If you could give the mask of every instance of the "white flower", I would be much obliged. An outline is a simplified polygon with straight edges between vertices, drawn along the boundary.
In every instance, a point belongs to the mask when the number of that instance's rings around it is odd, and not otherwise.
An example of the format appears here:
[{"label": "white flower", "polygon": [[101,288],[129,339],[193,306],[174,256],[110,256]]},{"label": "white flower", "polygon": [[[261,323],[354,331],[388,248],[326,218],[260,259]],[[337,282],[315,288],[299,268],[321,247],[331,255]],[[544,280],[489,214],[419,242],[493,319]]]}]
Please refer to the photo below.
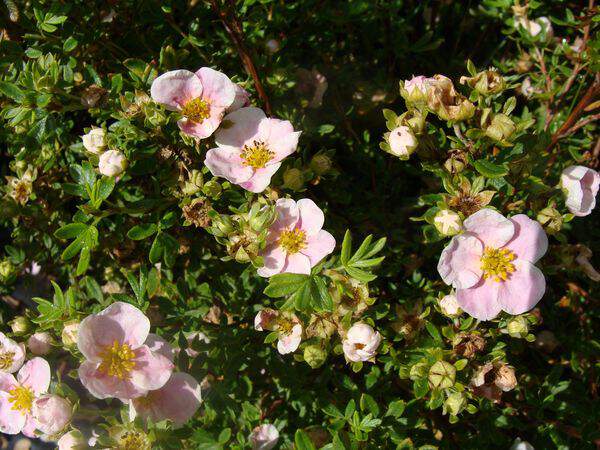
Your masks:
[{"label": "white flower", "polygon": [[447,209],[443,209],[436,214],[434,218],[434,224],[436,228],[442,235],[447,236],[451,236],[457,234],[462,228],[462,221],[459,215],[455,212]]},{"label": "white flower", "polygon": [[355,362],[371,360],[376,354],[382,338],[380,334],[373,329],[370,325],[360,322],[354,324],[348,331],[346,337],[342,342],[344,354],[349,361]]},{"label": "white flower", "polygon": [[595,206],[596,202],[595,198],[600,186],[600,174],[594,170],[583,166],[570,166],[563,171],[561,175],[561,186],[566,195],[566,205],[570,212],[577,216],[585,216],[591,213]]},{"label": "white flower", "polygon": [[526,17],[521,17],[516,20],[516,26],[525,29],[529,35],[535,38],[543,31],[546,40],[552,39],[553,35],[553,29],[550,20],[546,17],[543,16],[536,19],[531,20]]},{"label": "white flower", "polygon": [[82,136],[83,144],[86,150],[94,154],[99,154],[103,151],[106,146],[106,131],[102,128],[92,128],[88,133]]},{"label": "white flower", "polygon": [[456,295],[450,294],[443,297],[439,302],[440,308],[445,315],[451,317],[455,317],[461,314],[461,310],[457,300]]},{"label": "white flower", "polygon": [[276,445],[278,441],[279,437],[279,432],[275,426],[271,424],[264,424],[254,428],[250,437],[250,442],[251,440],[253,450],[268,450],[273,449]]},{"label": "white flower", "polygon": [[276,331],[279,333],[277,347],[280,354],[286,354],[294,352],[301,343],[303,328],[299,320],[295,315],[281,314],[277,311],[268,308],[258,312],[255,317],[254,324],[255,330],[260,331],[268,330],[269,331]]},{"label": "white flower", "polygon": [[124,155],[120,151],[114,150],[109,150],[100,155],[99,166],[99,170],[101,174],[107,176],[111,177],[119,175],[127,168],[128,163]]},{"label": "white flower", "polygon": [[416,138],[409,127],[405,126],[399,126],[390,132],[388,140],[391,152],[396,156],[407,158],[413,153],[416,148],[418,143]]},{"label": "white flower", "polygon": [[510,450],[535,450],[533,446],[528,442],[527,441],[523,441],[519,438],[516,438],[511,447],[510,446]]}]

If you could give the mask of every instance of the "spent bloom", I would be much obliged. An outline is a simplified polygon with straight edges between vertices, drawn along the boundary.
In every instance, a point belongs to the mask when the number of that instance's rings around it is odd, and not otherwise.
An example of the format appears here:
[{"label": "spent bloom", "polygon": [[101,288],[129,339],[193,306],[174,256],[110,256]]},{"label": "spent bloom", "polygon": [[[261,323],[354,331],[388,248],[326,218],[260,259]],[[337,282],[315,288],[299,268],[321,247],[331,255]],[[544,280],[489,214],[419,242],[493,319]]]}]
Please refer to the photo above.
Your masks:
[{"label": "spent bloom", "polygon": [[292,124],[286,121],[267,117],[261,109],[254,107],[244,107],[227,115],[224,120],[228,124],[216,132],[215,139],[217,147],[209,150],[206,155],[205,164],[214,176],[222,177],[235,184],[251,192],[262,192],[269,184],[272,176],[279,168],[283,159],[296,151],[298,140],[301,132],[294,131]]},{"label": "spent bloom", "polygon": [[57,395],[46,394],[40,397],[33,402],[32,411],[32,415],[36,428],[46,435],[50,436],[55,435],[65,429],[72,419],[73,407],[71,403],[66,399]]},{"label": "spent bloom", "polygon": [[149,335],[150,323],[148,319],[138,308],[124,302],[116,302],[97,314],[90,315],[80,323],[78,335],[78,348],[86,359],[79,368],[79,376],[81,381],[94,397],[102,399],[112,397],[127,399],[143,396],[149,391],[161,388],[170,378],[173,367],[171,360],[159,351],[153,351],[147,342]]},{"label": "spent bloom", "polygon": [[99,171],[102,175],[110,177],[117,176],[121,174],[128,166],[128,162],[123,153],[117,150],[109,150],[101,154],[99,161]]},{"label": "spent bloom", "polygon": [[517,315],[532,309],[542,297],[545,291],[545,280],[541,271],[534,265],[546,252],[548,245],[548,239],[540,224],[521,213],[509,219],[486,207],[467,218],[464,223],[465,232],[453,238],[443,251],[438,264],[438,270],[445,283],[455,288],[458,303],[465,312],[480,320],[492,320],[503,310],[510,314]]},{"label": "spent bloom", "polygon": [[83,145],[88,152],[98,155],[102,153],[106,146],[106,131],[102,128],[92,128],[87,134],[81,136]]},{"label": "spent bloom", "polygon": [[269,277],[279,273],[310,274],[312,268],[326,256],[332,252],[335,246],[335,239],[330,233],[322,229],[324,222],[324,215],[321,209],[310,199],[303,199],[296,201],[289,199],[279,199],[275,206],[277,217],[269,229],[266,248],[261,254],[264,259],[264,266],[258,269],[258,275],[265,277]]},{"label": "spent bloom", "polygon": [[353,362],[366,361],[372,360],[376,354],[382,339],[380,334],[373,329],[370,325],[359,322],[353,325],[347,332],[346,336],[342,342],[343,349],[346,359]]},{"label": "spent bloom", "polygon": [[591,213],[596,204],[596,198],[600,185],[600,174],[595,170],[582,166],[570,166],[563,171],[561,175],[561,186],[566,195],[566,205],[570,212],[577,216],[585,216]]},{"label": "spent bloom", "polygon": [[23,365],[19,371],[16,378],[11,374],[0,372],[0,432],[7,434],[17,434],[21,432],[29,437],[33,437],[36,426],[32,413],[33,404],[39,397],[47,391],[50,383],[50,367],[46,359],[35,357]]},{"label": "spent bloom", "polygon": [[24,363],[26,354],[24,345],[16,343],[15,341],[9,338],[0,331],[0,375],[3,373],[15,373]]},{"label": "spent bloom", "polygon": [[295,351],[300,344],[302,338],[303,328],[299,320],[295,315],[286,313],[281,314],[275,310],[267,308],[258,312],[255,317],[254,326],[257,331],[270,330],[279,332],[277,347],[279,354],[287,354]]},{"label": "spent bloom", "polygon": [[417,149],[418,142],[415,136],[409,127],[405,126],[399,126],[389,133],[388,141],[391,153],[396,156],[406,159]]},{"label": "spent bloom", "polygon": [[244,104],[243,94],[225,74],[204,66],[195,73],[187,70],[176,70],[167,72],[155,79],[151,87],[151,95],[154,101],[173,111],[179,111],[183,117],[178,122],[178,126],[184,133],[201,139],[209,137],[218,128],[225,113],[236,101],[237,96],[240,104]]},{"label": "spent bloom", "polygon": [[252,445],[253,450],[270,450],[274,448],[277,444],[279,437],[279,432],[275,426],[271,424],[263,424],[253,429],[250,438]]}]

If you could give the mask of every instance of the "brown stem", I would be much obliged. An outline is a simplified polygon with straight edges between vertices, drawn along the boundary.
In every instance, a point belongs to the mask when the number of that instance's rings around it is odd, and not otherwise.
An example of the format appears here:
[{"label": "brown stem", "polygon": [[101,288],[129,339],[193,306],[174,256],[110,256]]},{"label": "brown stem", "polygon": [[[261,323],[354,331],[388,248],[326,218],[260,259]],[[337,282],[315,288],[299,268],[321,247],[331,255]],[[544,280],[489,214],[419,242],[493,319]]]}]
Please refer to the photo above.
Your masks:
[{"label": "brown stem", "polygon": [[271,104],[260,79],[252,58],[244,43],[244,36],[242,27],[235,13],[235,5],[233,1],[229,0],[229,13],[220,7],[217,0],[209,0],[213,10],[222,22],[225,29],[237,48],[238,54],[244,65],[246,70],[253,80],[257,92],[264,105],[265,111],[270,116],[272,112]]},{"label": "brown stem", "polygon": [[591,123],[600,119],[600,112],[599,114],[595,114],[587,117],[579,121],[563,134],[560,137],[561,139],[567,136],[572,134],[579,129],[590,123]]}]

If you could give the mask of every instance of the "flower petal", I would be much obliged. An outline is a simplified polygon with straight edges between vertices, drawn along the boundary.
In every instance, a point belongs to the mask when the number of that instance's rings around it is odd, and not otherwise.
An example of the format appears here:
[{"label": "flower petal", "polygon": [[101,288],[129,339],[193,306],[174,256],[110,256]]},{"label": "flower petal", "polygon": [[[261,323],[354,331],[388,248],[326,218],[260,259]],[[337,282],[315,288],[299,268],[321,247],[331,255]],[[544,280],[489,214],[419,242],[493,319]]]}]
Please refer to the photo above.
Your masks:
[{"label": "flower petal", "polygon": [[324,222],[324,214],[320,208],[310,199],[305,198],[297,201],[297,204],[299,212],[299,221],[297,226],[306,232],[307,236],[314,236],[322,229]]},{"label": "flower petal", "polygon": [[167,382],[171,375],[174,365],[170,360],[161,354],[152,352],[145,344],[136,350],[135,367],[131,372],[131,382],[141,390],[155,390],[161,388]]},{"label": "flower petal", "polygon": [[250,166],[243,166],[239,151],[232,147],[224,146],[211,149],[207,152],[204,163],[214,176],[225,178],[232,183],[237,184],[247,181],[253,176],[253,170]]},{"label": "flower petal", "polygon": [[212,108],[214,106],[223,110],[223,111],[231,105],[235,99],[236,93],[235,84],[223,73],[207,67],[203,67],[196,72],[196,75],[200,78],[203,88],[202,98],[208,100]]},{"label": "flower petal", "polygon": [[174,361],[175,352],[172,346],[164,339],[158,335],[153,333],[150,333],[145,343],[145,344],[152,352],[157,353],[163,356],[171,361]]},{"label": "flower petal", "polygon": [[10,356],[11,363],[6,367],[2,371],[10,373],[16,372],[23,364],[25,360],[26,356],[25,346],[21,343],[21,344],[16,343],[15,341],[7,337],[4,333],[0,332],[0,356]]},{"label": "flower petal", "polygon": [[483,245],[481,241],[471,233],[464,233],[454,237],[441,253],[437,268],[440,275],[446,284],[451,285],[458,289],[464,289],[469,288],[477,284],[481,278],[483,273],[481,266],[481,257],[483,253]]},{"label": "flower petal", "polygon": [[0,392],[7,392],[11,390],[18,385],[17,381],[13,375],[8,373],[2,372],[0,372]]},{"label": "flower petal", "polygon": [[250,94],[243,88],[239,85],[235,83],[235,98],[233,102],[227,109],[227,113],[235,111],[243,107],[248,105],[250,100]]},{"label": "flower petal", "polygon": [[259,123],[258,136],[259,140],[265,143],[269,149],[275,153],[275,157],[273,161],[280,161],[291,154],[296,151],[299,137],[302,132],[294,132],[293,126],[289,121],[270,118],[265,118]]},{"label": "flower petal", "polygon": [[510,314],[516,315],[521,314],[530,310],[540,301],[544,294],[545,290],[545,279],[541,271],[530,262],[522,260],[515,260],[515,270],[506,281],[499,283],[498,296],[498,301],[504,311]]},{"label": "flower petal", "polygon": [[86,361],[80,365],[78,372],[80,380],[84,386],[90,393],[94,397],[99,399],[112,398],[129,399],[139,397],[145,394],[147,391],[136,386],[130,380],[126,379],[121,380],[117,377],[109,376],[98,370],[98,365],[90,361]]},{"label": "flower petal", "polygon": [[278,199],[275,205],[277,216],[276,220],[271,226],[269,232],[279,233],[281,230],[293,228],[297,225],[299,218],[299,212],[297,204],[293,199]]},{"label": "flower petal", "polygon": [[49,388],[51,377],[50,367],[47,361],[43,358],[39,357],[35,357],[26,362],[19,371],[17,376],[17,380],[21,385],[29,387],[34,392],[36,396],[46,392]]},{"label": "flower petal", "polygon": [[496,317],[502,309],[498,301],[498,294],[499,282],[495,282],[491,277],[487,279],[482,279],[474,286],[467,289],[458,289],[456,293],[458,303],[463,311],[475,318],[479,320],[490,320]]},{"label": "flower petal", "polygon": [[252,107],[243,107],[225,116],[223,120],[224,124],[215,134],[215,142],[221,146],[229,146],[241,149],[247,143],[252,143],[252,141],[257,139],[258,130],[260,122],[266,117],[264,112],[260,108]]},{"label": "flower petal", "polygon": [[476,235],[483,243],[486,247],[499,248],[505,245],[514,235],[514,225],[511,221],[492,209],[488,208],[484,208],[469,216],[464,222],[464,228],[468,231]]},{"label": "flower petal", "polygon": [[153,81],[151,88],[151,95],[154,101],[165,106],[167,109],[176,110],[188,101],[194,98],[201,97],[203,92],[203,86],[201,80],[192,72],[185,70],[177,70],[164,73]]},{"label": "flower petal", "polygon": [[288,354],[293,352],[297,349],[301,342],[302,334],[302,325],[296,324],[292,329],[291,333],[280,336],[277,345],[278,352],[281,354]]},{"label": "flower petal", "polygon": [[251,192],[255,193],[259,193],[265,190],[269,186],[272,177],[277,171],[280,167],[282,163],[277,163],[275,164],[270,164],[263,168],[255,170],[253,175],[246,181],[239,183],[241,187]]},{"label": "flower petal", "polygon": [[9,400],[9,393],[0,391],[0,432],[2,433],[14,435],[20,433],[25,426],[27,418],[27,415],[16,409],[12,409],[13,405]]},{"label": "flower petal", "polygon": [[546,252],[548,248],[548,239],[546,234],[541,225],[536,221],[531,219],[522,213],[509,219],[513,222],[515,229],[515,233],[511,241],[506,244],[506,247],[515,253],[518,258],[534,263],[540,259]]},{"label": "flower petal", "polygon": [[257,272],[259,276],[266,277],[270,277],[281,272],[282,271],[286,261],[286,255],[283,249],[275,243],[267,247],[261,254],[264,263],[263,267],[259,268]]},{"label": "flower petal", "polygon": [[300,251],[300,252],[308,257],[310,261],[311,267],[313,267],[326,256],[333,252],[336,242],[334,237],[330,233],[325,230],[320,230],[317,234],[308,238],[306,243],[306,247]]},{"label": "flower petal", "polygon": [[311,271],[311,266],[310,259],[306,256],[300,253],[296,253],[292,254],[288,254],[286,259],[286,263],[281,273],[289,273],[304,274],[309,275]]}]

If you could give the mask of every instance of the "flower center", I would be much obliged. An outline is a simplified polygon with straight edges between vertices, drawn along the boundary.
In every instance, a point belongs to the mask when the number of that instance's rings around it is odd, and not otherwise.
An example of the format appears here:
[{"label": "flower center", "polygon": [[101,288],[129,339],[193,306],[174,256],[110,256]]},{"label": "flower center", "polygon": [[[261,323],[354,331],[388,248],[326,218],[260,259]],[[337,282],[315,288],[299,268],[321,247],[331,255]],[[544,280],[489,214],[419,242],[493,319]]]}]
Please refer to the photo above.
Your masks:
[{"label": "flower center", "polygon": [[30,412],[33,402],[34,398],[34,394],[32,390],[25,386],[18,386],[8,392],[9,396],[8,401],[13,404],[12,409],[20,411],[24,414]]},{"label": "flower center", "polygon": [[107,375],[119,378],[121,380],[130,378],[130,372],[135,368],[136,364],[133,360],[135,354],[128,344],[119,344],[119,342],[115,340],[112,346],[108,345],[100,354],[102,361],[97,369]]},{"label": "flower center", "polygon": [[243,148],[240,157],[244,160],[243,165],[245,166],[249,166],[255,169],[264,168],[268,162],[274,159],[275,153],[269,150],[267,146],[262,142],[258,141],[254,141],[251,146],[245,145]]},{"label": "flower center", "polygon": [[293,228],[282,232],[279,238],[279,245],[289,254],[293,254],[298,252],[306,247],[306,235],[304,231],[297,228]]},{"label": "flower center", "polygon": [[181,112],[183,116],[194,122],[200,123],[204,120],[210,117],[210,104],[206,101],[201,98],[200,96],[189,101],[184,104]]},{"label": "flower center", "polygon": [[516,257],[514,253],[508,249],[504,248],[502,249],[486,248],[481,259],[481,268],[483,271],[483,279],[492,278],[495,282],[506,281],[510,274],[515,271],[515,267],[512,261],[514,261]]},{"label": "flower center", "polygon": [[291,320],[287,318],[281,317],[278,321],[278,331],[282,334],[288,335],[292,333],[293,328],[295,325],[294,321]]},{"label": "flower center", "polygon": [[150,448],[150,446],[147,437],[143,433],[135,431],[128,431],[122,435],[122,436],[119,440],[119,450],[146,450]]},{"label": "flower center", "polygon": [[15,354],[16,353],[7,351],[8,352],[1,353],[0,356],[0,370],[7,370],[13,363]]}]

